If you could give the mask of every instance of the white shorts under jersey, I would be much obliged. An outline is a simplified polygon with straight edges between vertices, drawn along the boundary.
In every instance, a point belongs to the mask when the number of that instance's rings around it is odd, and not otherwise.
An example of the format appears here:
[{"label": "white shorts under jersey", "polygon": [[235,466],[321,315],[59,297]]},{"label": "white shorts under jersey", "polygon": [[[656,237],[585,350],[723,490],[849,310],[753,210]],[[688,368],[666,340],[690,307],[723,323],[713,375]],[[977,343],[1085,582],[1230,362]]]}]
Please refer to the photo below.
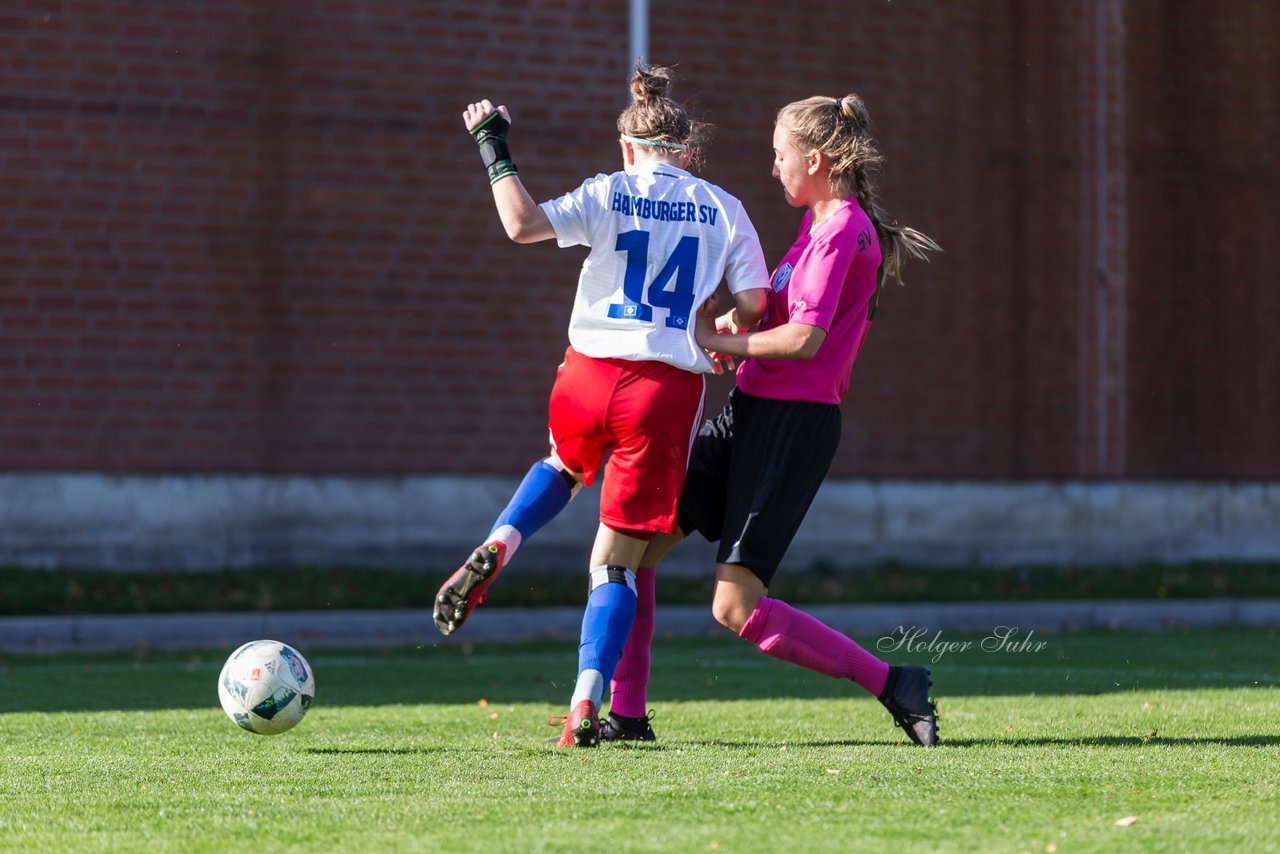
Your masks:
[{"label": "white shorts under jersey", "polygon": [[641,166],[634,175],[622,172],[590,178],[572,192],[542,204],[561,246],[586,245],[592,248],[583,264],[569,328],[569,341],[576,351],[591,357],[662,361],[695,372],[709,372],[712,363],[693,338],[693,318],[697,309],[725,279],[731,292],[770,287],[768,273],[757,233],[739,201],[716,186],[673,166],[655,163]]}]

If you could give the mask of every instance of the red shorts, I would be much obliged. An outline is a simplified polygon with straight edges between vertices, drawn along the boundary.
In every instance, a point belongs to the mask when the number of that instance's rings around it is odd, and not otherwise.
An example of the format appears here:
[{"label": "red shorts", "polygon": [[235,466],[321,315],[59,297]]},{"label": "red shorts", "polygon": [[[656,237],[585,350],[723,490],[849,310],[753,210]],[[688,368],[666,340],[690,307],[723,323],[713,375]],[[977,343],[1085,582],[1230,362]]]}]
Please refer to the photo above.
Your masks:
[{"label": "red shorts", "polygon": [[558,371],[549,404],[549,427],[553,449],[568,469],[583,476],[584,483],[590,486],[607,455],[601,495],[600,520],[611,527],[674,534],[676,526],[675,506],[684,484],[691,444],[701,423],[704,376],[660,362],[586,357],[569,347]]}]

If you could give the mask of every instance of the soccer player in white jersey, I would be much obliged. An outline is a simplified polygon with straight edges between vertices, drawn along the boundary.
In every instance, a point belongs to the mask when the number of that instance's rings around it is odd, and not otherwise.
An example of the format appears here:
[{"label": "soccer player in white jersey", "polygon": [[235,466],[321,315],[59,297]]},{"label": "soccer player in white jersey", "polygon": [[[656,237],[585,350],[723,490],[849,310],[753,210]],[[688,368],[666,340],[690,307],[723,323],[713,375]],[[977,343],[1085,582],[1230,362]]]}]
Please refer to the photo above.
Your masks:
[{"label": "soccer player in white jersey", "polygon": [[441,587],[434,606],[435,625],[447,636],[461,626],[523,540],[556,515],[582,483],[589,487],[603,466],[600,523],[590,558],[590,591],[579,648],[579,674],[557,745],[595,746],[600,738],[598,711],[637,611],[635,569],[650,539],[676,531],[675,503],[683,487],[690,445],[700,426],[705,374],[716,368],[694,336],[695,315],[724,280],[733,296],[740,327],[754,326],[766,307],[769,277],[756,232],[738,199],[688,172],[700,129],[668,94],[670,70],[637,66],[630,88],[634,99],[617,119],[624,170],[588,179],[574,191],[538,206],[522,185],[505,140],[511,120],[507,109],[485,100],[469,105],[463,119],[479,146],[501,220],[509,237],[520,244],[556,238],[560,246],[591,246],[580,276],[569,329],[570,342],[548,403],[551,455],[533,466],[484,543]]}]

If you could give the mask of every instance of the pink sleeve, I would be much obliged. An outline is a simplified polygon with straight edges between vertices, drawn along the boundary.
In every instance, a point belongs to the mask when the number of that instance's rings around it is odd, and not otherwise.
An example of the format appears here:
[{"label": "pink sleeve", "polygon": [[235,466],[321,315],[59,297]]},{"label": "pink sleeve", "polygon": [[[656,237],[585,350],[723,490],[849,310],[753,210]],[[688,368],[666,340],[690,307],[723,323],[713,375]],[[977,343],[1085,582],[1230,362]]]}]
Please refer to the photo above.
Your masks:
[{"label": "pink sleeve", "polygon": [[790,302],[789,322],[811,325],[829,331],[840,298],[841,292],[856,254],[856,247],[845,247],[826,242],[812,244],[798,262],[791,276],[788,289]]}]

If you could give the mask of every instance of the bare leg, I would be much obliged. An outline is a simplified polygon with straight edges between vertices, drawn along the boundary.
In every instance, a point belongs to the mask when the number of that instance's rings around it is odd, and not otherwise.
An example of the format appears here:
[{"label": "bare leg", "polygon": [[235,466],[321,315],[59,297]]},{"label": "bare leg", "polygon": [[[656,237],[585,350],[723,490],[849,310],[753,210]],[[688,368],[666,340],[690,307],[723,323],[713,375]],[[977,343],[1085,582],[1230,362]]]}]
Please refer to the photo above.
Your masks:
[{"label": "bare leg", "polygon": [[649,545],[646,541],[623,534],[612,529],[602,523],[599,527],[592,549],[590,563],[591,567],[610,566],[622,566],[634,571]]},{"label": "bare leg", "polygon": [[673,534],[656,534],[649,542],[639,562],[638,566],[657,567],[660,562],[671,549],[684,539],[684,534],[678,531]]},{"label": "bare leg", "polygon": [[713,596],[712,611],[714,617],[722,626],[738,634],[750,618],[760,599],[768,592],[761,580],[748,569],[740,565],[719,563],[716,567],[716,580]]}]

